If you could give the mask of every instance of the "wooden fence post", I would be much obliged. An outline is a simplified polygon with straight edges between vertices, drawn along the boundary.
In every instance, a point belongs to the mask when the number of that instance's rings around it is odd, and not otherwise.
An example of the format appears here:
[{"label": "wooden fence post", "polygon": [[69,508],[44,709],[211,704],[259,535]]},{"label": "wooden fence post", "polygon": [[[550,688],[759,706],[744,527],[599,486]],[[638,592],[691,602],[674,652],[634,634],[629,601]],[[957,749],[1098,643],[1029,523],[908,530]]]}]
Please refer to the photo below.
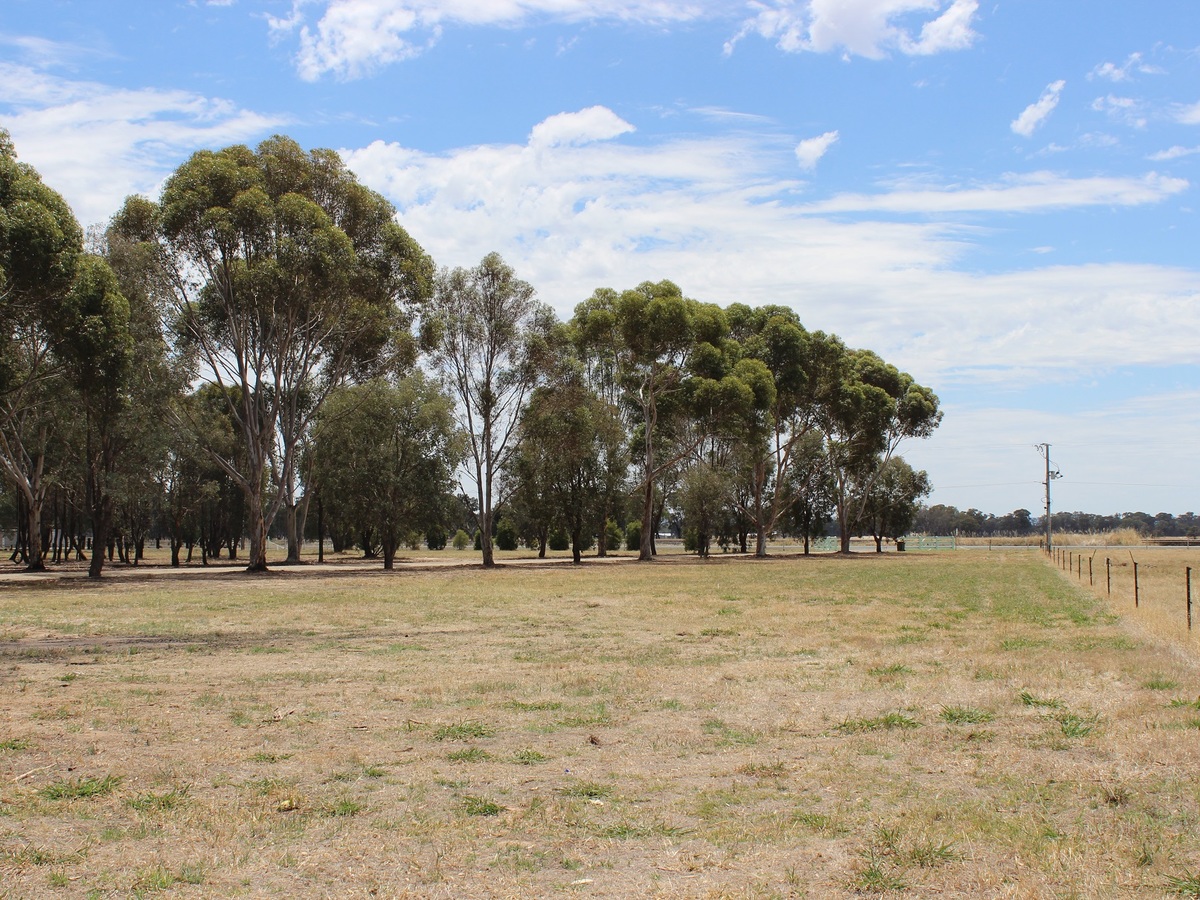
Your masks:
[{"label": "wooden fence post", "polygon": [[1138,564],[1135,560],[1133,564],[1134,580],[1134,589],[1135,609],[1140,606],[1139,584],[1138,573]]},{"label": "wooden fence post", "polygon": [[1093,567],[1093,557],[1089,557],[1089,586],[1094,586]]},{"label": "wooden fence post", "polygon": [[1192,571],[1191,567],[1186,567],[1186,599],[1187,627],[1190,632],[1192,629],[1192,602],[1191,575]]},{"label": "wooden fence post", "polygon": [[1107,594],[1111,596],[1111,559],[1106,557],[1106,572],[1107,590]]}]

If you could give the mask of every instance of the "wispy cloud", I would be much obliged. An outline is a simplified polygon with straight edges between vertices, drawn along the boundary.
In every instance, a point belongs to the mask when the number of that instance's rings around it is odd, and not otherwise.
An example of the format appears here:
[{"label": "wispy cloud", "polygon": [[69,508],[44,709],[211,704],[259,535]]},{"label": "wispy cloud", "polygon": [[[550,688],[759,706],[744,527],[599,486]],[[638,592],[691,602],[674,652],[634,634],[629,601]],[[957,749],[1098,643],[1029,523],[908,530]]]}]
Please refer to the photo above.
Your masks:
[{"label": "wispy cloud", "polygon": [[[977,0],[739,0],[733,3],[714,0],[294,0],[288,14],[267,18],[275,39],[294,36],[298,43],[296,65],[301,77],[312,81],[328,75],[345,80],[358,78],[424,53],[440,39],[443,29],[458,26],[516,27],[547,22],[613,21],[660,26],[706,20],[742,23],[724,48],[728,54],[741,39],[754,34],[771,41],[784,51],[842,52],[877,59],[894,51],[907,55],[927,55],[970,47],[977,36],[972,26],[979,6]],[[925,17],[917,31],[904,26],[913,16]]]},{"label": "wispy cloud", "polygon": [[1153,161],[1167,161],[1197,154],[1200,154],[1200,146],[1192,147],[1184,147],[1179,145],[1175,145],[1168,149],[1151,154],[1148,158]]},{"label": "wispy cloud", "polygon": [[837,130],[827,132],[819,136],[807,139],[800,142],[794,150],[799,164],[802,169],[810,170],[815,168],[818,162],[839,138],[839,134]]},{"label": "wispy cloud", "polygon": [[1095,67],[1088,75],[1089,80],[1096,79],[1106,80],[1116,83],[1126,82],[1132,80],[1134,74],[1145,74],[1160,75],[1165,73],[1161,67],[1144,62],[1143,55],[1136,52],[1129,55],[1123,64],[1117,65],[1111,62],[1105,62]]},{"label": "wispy cloud", "polygon": [[1181,106],[1177,109],[1175,119],[1182,124],[1195,125],[1200,124],[1200,101],[1194,104]]},{"label": "wispy cloud", "polygon": [[[286,118],[242,109],[229,101],[185,91],[116,88],[99,83],[61,78],[24,66],[0,63],[0,112],[22,159],[34,165],[47,181],[66,196],[84,225],[104,221],[115,212],[127,194],[148,192],[179,163],[181,155],[205,147],[218,146],[262,135],[287,123]],[[80,147],[86,147],[86,157],[92,164],[81,161]]]},{"label": "wispy cloud", "polygon": [[1010,125],[1013,132],[1024,137],[1031,137],[1035,130],[1044,122],[1057,106],[1061,94],[1066,84],[1063,79],[1049,84],[1037,101],[1027,107]]},{"label": "wispy cloud", "polygon": [[978,212],[1026,213],[1049,210],[1104,205],[1132,206],[1159,202],[1190,187],[1187,180],[1150,173],[1141,177],[1108,177],[1070,178],[1050,172],[1037,172],[1021,175],[1009,175],[1003,182],[969,187],[957,186],[938,189],[900,187],[874,194],[843,194],[801,207],[815,214],[858,212],[879,212],[920,214]]},{"label": "wispy cloud", "polygon": [[[907,55],[927,55],[970,47],[977,35],[971,26],[979,5],[976,0],[953,0],[947,6],[938,0],[810,0],[806,2],[778,2],[771,4],[752,4],[758,8],[724,48],[728,54],[741,39],[753,34],[772,41],[785,52],[829,52],[840,50],[847,55],[878,59],[895,50]],[[896,22],[900,19],[932,11],[937,15],[925,21],[916,35]]]}]

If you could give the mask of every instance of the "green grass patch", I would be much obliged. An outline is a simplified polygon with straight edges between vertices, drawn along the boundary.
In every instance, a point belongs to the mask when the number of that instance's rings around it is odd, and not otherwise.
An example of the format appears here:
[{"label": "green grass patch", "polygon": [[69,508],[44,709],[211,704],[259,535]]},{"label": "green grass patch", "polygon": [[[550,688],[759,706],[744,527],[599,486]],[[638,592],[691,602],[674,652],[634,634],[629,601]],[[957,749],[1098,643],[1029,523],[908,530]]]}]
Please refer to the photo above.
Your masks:
[{"label": "green grass patch", "polygon": [[493,737],[497,731],[492,727],[484,723],[476,721],[468,721],[460,723],[439,726],[434,731],[432,736],[435,741],[443,741],[452,740],[459,741]]},{"label": "green grass patch", "polygon": [[949,724],[984,724],[990,722],[994,719],[994,715],[990,712],[973,707],[955,706],[943,706],[939,715],[941,719]]},{"label": "green grass patch", "polygon": [[890,712],[879,716],[870,718],[848,719],[837,726],[837,731],[846,734],[851,734],[883,730],[907,730],[919,728],[922,724],[912,717],[899,712]]},{"label": "green grass patch", "polygon": [[54,801],[80,799],[92,799],[110,794],[122,783],[122,777],[113,775],[107,775],[102,778],[86,777],[56,781],[40,789],[38,793],[45,799]]}]

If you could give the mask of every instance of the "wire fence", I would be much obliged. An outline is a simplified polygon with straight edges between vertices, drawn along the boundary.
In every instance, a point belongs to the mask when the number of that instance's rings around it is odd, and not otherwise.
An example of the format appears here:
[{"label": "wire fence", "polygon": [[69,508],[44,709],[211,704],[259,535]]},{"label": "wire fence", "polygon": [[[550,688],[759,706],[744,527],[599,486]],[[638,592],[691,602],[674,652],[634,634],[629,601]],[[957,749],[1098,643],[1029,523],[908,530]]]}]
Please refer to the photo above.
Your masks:
[{"label": "wire fence", "polygon": [[1193,547],[1165,548],[1142,548],[1135,554],[1132,549],[1106,548],[1087,549],[1057,548],[1053,551],[1053,563],[1108,602],[1115,611],[1133,616],[1146,627],[1157,634],[1194,645],[1200,634],[1200,611],[1196,608],[1200,586],[1200,551]]}]

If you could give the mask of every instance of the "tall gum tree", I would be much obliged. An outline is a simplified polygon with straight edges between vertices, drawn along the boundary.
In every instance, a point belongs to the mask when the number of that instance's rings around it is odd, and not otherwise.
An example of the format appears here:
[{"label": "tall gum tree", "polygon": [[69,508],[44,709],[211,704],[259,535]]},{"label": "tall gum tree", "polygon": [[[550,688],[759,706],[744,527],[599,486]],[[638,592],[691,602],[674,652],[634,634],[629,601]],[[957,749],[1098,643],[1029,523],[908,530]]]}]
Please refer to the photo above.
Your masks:
[{"label": "tall gum tree", "polygon": [[395,220],[395,209],[379,195],[360,185],[333,150],[305,151],[289,138],[276,136],[251,149],[241,145],[193,154],[166,182],[158,204],[132,197],[114,223],[121,233],[154,245],[181,348],[193,358],[195,375],[225,390],[242,445],[241,461],[211,449],[209,453],[245,494],[250,541],[249,571],[266,570],[267,528],[282,509],[286,511],[289,561],[299,560],[302,500],[298,497],[300,446],[327,393],[348,379],[408,365],[416,352],[408,330],[411,306],[426,300],[432,285],[433,263]]},{"label": "tall gum tree", "polygon": [[756,532],[755,556],[766,556],[767,535],[773,531],[797,498],[796,489],[800,482],[791,475],[801,455],[799,449],[807,437],[817,429],[821,405],[829,398],[833,381],[839,376],[839,364],[846,351],[841,341],[822,332],[809,332],[804,328],[795,312],[788,307],[768,306],[755,308],[733,303],[727,312],[733,334],[741,343],[747,356],[762,362],[772,378],[775,390],[764,427],[765,436],[750,466],[749,502],[743,505],[743,512],[753,524]]},{"label": "tall gum tree", "polygon": [[468,440],[468,464],[476,489],[483,566],[494,567],[493,513],[498,477],[516,448],[520,414],[530,393],[539,384],[553,355],[551,338],[556,324],[552,311],[536,300],[533,287],[519,278],[498,253],[489,253],[477,267],[442,270],[422,324],[423,339],[431,351],[433,364],[457,402],[460,425]]},{"label": "tall gum tree", "polygon": [[54,429],[54,413],[50,401],[53,383],[62,374],[52,354],[52,313],[72,287],[82,252],[83,234],[64,198],[43,183],[35,169],[17,161],[16,150],[7,132],[0,128],[0,471],[22,497],[27,521],[28,543],[27,569],[35,572],[45,568],[42,550],[42,510],[49,484],[47,468],[48,452]]},{"label": "tall gum tree", "polygon": [[876,479],[904,440],[931,436],[942,418],[937,395],[869,350],[852,350],[845,355],[840,374],[820,412],[820,425],[825,438],[833,482],[841,552],[848,553],[852,526],[861,514]]}]

